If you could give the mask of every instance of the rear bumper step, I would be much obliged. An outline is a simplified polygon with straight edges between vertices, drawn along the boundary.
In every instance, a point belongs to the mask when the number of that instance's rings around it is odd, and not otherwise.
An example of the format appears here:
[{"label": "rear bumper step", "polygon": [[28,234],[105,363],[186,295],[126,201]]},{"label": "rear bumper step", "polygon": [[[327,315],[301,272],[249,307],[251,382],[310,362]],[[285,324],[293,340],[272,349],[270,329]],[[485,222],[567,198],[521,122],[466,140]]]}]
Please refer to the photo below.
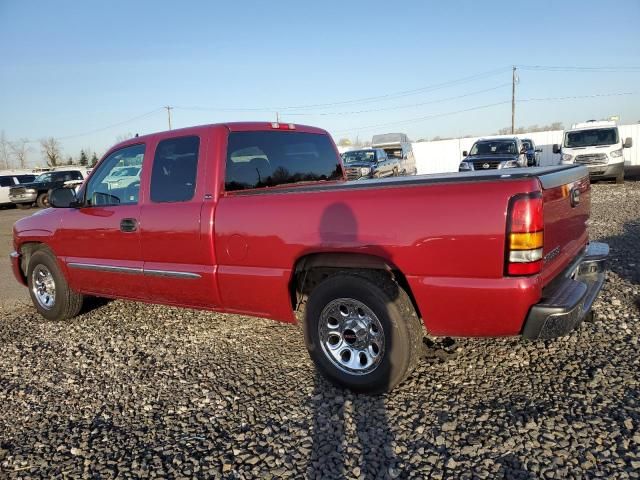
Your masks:
[{"label": "rear bumper step", "polygon": [[584,254],[580,257],[562,274],[543,290],[543,300],[532,307],[527,317],[522,334],[526,339],[548,339],[558,337],[567,334],[579,326],[590,310],[601,289],[605,279],[605,267],[609,249],[608,244],[595,242],[589,244]]}]

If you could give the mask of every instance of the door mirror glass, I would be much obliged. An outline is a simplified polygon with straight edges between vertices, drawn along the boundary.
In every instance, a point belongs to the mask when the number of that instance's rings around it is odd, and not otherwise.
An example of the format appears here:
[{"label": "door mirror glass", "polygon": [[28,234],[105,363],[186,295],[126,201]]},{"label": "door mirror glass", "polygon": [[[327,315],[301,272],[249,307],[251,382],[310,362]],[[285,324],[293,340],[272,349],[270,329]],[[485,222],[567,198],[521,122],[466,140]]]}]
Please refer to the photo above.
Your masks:
[{"label": "door mirror glass", "polygon": [[631,148],[632,146],[632,139],[631,137],[627,137],[623,145],[624,148]]},{"label": "door mirror glass", "polygon": [[561,153],[561,150],[558,144],[554,144],[553,147],[553,152],[554,154],[558,154]]},{"label": "door mirror glass", "polygon": [[462,153],[463,157],[469,156],[468,155],[468,151],[464,150]]},{"label": "door mirror glass", "polygon": [[68,208],[77,206],[77,200],[74,188],[62,188],[56,188],[51,190],[49,194],[49,202],[51,207],[56,208]]}]

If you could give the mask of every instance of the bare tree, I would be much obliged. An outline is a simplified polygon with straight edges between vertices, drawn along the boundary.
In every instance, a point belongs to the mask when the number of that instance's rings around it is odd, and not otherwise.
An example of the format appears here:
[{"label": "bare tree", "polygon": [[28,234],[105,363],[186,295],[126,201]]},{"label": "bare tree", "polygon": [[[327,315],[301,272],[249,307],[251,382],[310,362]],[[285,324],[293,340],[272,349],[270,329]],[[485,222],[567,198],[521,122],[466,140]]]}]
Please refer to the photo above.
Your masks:
[{"label": "bare tree", "polygon": [[10,142],[6,139],[4,131],[0,131],[0,169],[10,169]]},{"label": "bare tree", "polygon": [[32,150],[29,144],[29,140],[25,138],[22,138],[9,144],[11,152],[15,159],[18,166],[23,169],[27,167],[27,159],[28,153]]},{"label": "bare tree", "polygon": [[48,138],[44,138],[40,140],[43,157],[45,157],[48,165],[54,167],[58,165],[62,160],[61,148],[59,143],[53,136]]}]

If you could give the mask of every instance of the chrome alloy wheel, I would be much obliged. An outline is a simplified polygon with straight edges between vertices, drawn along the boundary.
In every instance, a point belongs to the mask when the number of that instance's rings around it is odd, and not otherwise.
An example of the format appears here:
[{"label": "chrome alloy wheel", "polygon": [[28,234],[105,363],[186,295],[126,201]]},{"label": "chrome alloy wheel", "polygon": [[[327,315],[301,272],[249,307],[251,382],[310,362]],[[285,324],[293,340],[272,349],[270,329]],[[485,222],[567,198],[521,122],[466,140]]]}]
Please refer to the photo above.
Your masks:
[{"label": "chrome alloy wheel", "polygon": [[322,310],[318,327],[319,339],[324,353],[334,366],[349,374],[362,375],[370,373],[378,367],[383,357],[385,342],[384,333],[381,323],[373,311],[360,301],[349,298],[340,298],[332,301]]},{"label": "chrome alloy wheel", "polygon": [[55,283],[53,276],[49,270],[45,265],[39,264],[34,269],[32,273],[32,291],[39,305],[46,310],[50,310],[55,304],[55,296],[56,292]]}]

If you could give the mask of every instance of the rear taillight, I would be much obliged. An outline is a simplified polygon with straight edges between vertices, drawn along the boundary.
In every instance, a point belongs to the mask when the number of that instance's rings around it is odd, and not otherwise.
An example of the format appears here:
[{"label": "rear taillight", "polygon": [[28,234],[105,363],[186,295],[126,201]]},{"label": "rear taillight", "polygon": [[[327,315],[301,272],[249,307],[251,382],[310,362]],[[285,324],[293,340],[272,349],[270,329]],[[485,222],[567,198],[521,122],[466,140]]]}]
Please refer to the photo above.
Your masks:
[{"label": "rear taillight", "polygon": [[541,193],[519,195],[512,198],[509,204],[507,221],[506,250],[506,257],[505,274],[512,276],[532,275],[541,272],[543,260],[544,229],[543,216],[543,202]]}]

